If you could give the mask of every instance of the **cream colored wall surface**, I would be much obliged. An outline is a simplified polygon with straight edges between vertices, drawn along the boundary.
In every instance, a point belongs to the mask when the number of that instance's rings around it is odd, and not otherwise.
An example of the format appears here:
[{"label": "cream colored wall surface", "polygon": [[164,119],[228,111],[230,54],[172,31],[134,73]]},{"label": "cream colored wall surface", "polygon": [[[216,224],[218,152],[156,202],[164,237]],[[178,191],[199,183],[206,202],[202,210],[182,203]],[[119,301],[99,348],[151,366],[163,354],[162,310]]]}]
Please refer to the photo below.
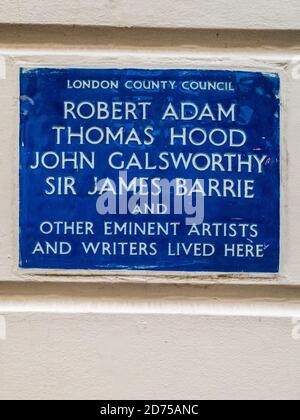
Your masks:
[{"label": "cream colored wall surface", "polygon": [[0,399],[202,399],[235,399],[299,399],[300,377],[299,359],[300,351],[300,293],[298,288],[212,286],[208,287],[112,285],[80,284],[6,284],[0,285]]},{"label": "cream colored wall surface", "polygon": [[33,0],[24,1],[12,0],[1,0],[0,7],[0,23],[27,24],[68,24],[122,27],[199,28],[262,29],[300,29],[300,5],[298,0],[273,0],[269,1],[257,0],[248,1],[244,0],[213,0],[209,1],[199,0],[150,0],[67,0],[63,1]]}]

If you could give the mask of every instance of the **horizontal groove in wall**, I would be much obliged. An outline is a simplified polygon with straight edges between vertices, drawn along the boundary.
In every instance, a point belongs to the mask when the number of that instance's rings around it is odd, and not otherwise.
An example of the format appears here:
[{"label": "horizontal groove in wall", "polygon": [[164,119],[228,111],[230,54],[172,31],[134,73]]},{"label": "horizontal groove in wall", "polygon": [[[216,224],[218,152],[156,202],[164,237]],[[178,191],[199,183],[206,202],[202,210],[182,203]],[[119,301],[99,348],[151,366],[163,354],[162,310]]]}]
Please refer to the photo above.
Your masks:
[{"label": "horizontal groove in wall", "polygon": [[300,43],[300,31],[232,30],[221,30],[165,29],[144,29],[88,27],[51,25],[14,25],[0,24],[0,47],[37,48],[54,46],[58,48],[66,46],[75,48],[94,49],[126,48],[131,46],[142,49],[148,48],[169,49],[184,48],[189,49],[204,48],[240,48],[245,47],[249,48],[270,47],[283,49],[288,48],[298,48]]}]

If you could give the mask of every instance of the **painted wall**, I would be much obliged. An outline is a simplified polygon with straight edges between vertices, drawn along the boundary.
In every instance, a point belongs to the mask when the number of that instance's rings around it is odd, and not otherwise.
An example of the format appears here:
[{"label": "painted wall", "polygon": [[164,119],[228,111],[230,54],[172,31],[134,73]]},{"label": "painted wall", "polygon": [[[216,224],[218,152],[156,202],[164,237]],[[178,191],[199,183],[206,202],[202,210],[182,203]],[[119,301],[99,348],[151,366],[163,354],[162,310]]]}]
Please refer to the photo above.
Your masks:
[{"label": "painted wall", "polygon": [[[300,309],[300,241],[299,134],[300,62],[299,2],[271,0],[273,13],[269,13],[270,5],[243,2],[239,10],[230,2],[214,1],[209,3],[190,0],[186,2],[159,2],[159,8],[144,2],[134,2],[135,12],[123,1],[84,4],[74,1],[65,2],[63,8],[55,8],[55,3],[28,2],[17,7],[17,2],[1,1],[0,8],[0,184],[0,398],[214,398],[287,398],[298,399],[300,380],[299,360],[300,352],[299,329]],[[277,70],[280,74],[282,82],[282,254],[280,274],[275,276],[227,276],[183,275],[169,276],[138,273],[129,277],[118,274],[94,276],[25,273],[17,269],[18,207],[18,70],[23,65],[27,66],[170,67]],[[59,26],[64,23],[83,25],[79,27]],[[33,23],[56,26],[32,26]]]}]

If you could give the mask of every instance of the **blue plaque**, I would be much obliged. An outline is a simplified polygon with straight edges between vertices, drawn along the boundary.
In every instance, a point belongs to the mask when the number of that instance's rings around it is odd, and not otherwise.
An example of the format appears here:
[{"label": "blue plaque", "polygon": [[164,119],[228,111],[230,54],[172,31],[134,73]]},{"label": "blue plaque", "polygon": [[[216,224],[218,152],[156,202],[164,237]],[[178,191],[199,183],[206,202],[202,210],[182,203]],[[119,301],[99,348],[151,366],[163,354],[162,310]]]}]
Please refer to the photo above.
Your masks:
[{"label": "blue plaque", "polygon": [[280,82],[278,74],[256,72],[202,70],[81,69],[40,69],[21,69],[20,77],[20,267],[28,269],[143,270],[189,272],[230,272],[275,273],[279,271],[280,239]]}]

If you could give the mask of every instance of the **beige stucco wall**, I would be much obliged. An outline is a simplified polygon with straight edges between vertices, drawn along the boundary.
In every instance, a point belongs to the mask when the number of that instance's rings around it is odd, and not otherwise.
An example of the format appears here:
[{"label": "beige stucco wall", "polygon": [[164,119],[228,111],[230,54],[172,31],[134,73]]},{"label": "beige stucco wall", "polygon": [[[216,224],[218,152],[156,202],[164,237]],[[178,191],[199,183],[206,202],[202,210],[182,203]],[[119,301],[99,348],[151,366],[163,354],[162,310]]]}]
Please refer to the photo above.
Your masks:
[{"label": "beige stucco wall", "polygon": [[[0,142],[0,371],[0,398],[273,398],[299,398],[300,373],[299,364],[300,347],[298,321],[300,317],[300,221],[299,155],[300,58],[299,1],[245,2],[218,1],[206,2],[189,0],[185,2],[137,2],[113,1],[87,2],[71,1],[59,3],[0,1]],[[18,215],[18,68],[24,66],[118,66],[214,68],[277,70],[280,74],[282,82],[282,256],[280,276],[218,276],[184,275],[168,276],[139,273],[135,275],[83,275],[58,273],[52,275],[24,273],[17,269]],[[59,26],[74,23],[82,27]]]},{"label": "beige stucco wall", "polygon": [[32,285],[3,285],[1,289],[1,308],[6,324],[6,340],[0,340],[0,352],[1,380],[0,398],[19,399],[243,399],[299,399],[299,354],[300,350],[299,293],[296,289],[280,288],[187,287],[82,285]]}]

